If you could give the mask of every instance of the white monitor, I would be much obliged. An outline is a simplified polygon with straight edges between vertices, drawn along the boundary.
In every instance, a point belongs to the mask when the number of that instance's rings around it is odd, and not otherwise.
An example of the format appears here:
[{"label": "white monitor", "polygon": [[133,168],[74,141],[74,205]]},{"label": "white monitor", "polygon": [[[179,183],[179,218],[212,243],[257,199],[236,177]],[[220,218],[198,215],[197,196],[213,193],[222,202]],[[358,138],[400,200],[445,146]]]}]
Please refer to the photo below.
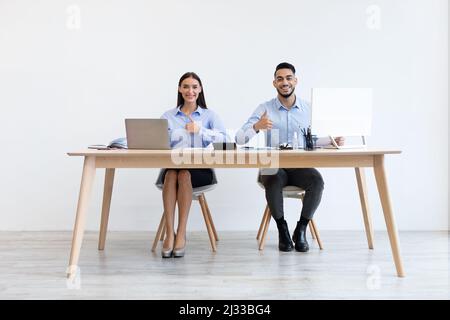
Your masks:
[{"label": "white monitor", "polygon": [[370,136],[371,130],[372,115],[373,93],[371,88],[312,88],[312,132],[319,136]]}]

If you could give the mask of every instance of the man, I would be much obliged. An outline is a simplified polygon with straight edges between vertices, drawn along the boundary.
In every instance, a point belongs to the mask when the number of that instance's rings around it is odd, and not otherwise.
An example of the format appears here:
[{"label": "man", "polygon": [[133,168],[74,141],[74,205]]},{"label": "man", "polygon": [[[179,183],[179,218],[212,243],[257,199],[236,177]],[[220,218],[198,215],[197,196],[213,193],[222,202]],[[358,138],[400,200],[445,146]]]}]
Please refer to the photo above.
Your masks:
[{"label": "man", "polygon": [[[264,185],[266,198],[273,218],[276,222],[279,234],[279,250],[284,252],[295,250],[301,252],[307,252],[309,247],[306,237],[306,229],[320,203],[324,185],[321,174],[315,168],[302,168],[284,169],[280,168],[275,174],[265,174],[264,170],[260,170],[259,181]],[[285,62],[279,64],[276,68],[274,75],[273,85],[278,92],[277,97],[260,105],[236,135],[236,143],[244,144],[261,131],[265,131],[266,139],[266,146],[271,147],[277,147],[281,144],[292,144],[295,132],[300,137],[299,133],[301,128],[309,128],[311,120],[311,109],[308,103],[298,98],[294,92],[298,82],[295,67],[291,64]],[[282,188],[288,185],[296,186],[305,190],[305,194],[300,218],[295,229],[291,240],[287,223],[284,218]],[[335,139],[339,145],[343,145],[344,137],[339,137]],[[330,140],[321,139],[319,145],[329,144]]]}]

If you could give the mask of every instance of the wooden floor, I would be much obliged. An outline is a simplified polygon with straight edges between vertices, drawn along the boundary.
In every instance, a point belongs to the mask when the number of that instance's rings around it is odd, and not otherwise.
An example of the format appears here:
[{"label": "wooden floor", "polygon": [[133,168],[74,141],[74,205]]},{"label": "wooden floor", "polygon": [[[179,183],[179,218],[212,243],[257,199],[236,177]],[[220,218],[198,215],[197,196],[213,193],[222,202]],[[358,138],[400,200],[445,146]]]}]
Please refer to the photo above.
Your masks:
[{"label": "wooden floor", "polygon": [[375,233],[375,250],[368,250],[364,232],[320,231],[325,248],[321,252],[314,243],[308,253],[280,253],[277,249],[277,233],[268,233],[265,251],[258,251],[254,232],[219,232],[218,252],[211,253],[206,231],[188,234],[188,244],[185,258],[176,259],[161,259],[159,249],[154,255],[150,250],[153,233],[135,232],[109,232],[105,252],[97,251],[97,233],[86,233],[80,259],[80,276],[72,281],[66,281],[65,274],[69,254],[71,237],[71,232],[0,232],[0,299],[328,299],[449,299],[449,232],[399,232],[406,278],[397,278],[386,232]]}]

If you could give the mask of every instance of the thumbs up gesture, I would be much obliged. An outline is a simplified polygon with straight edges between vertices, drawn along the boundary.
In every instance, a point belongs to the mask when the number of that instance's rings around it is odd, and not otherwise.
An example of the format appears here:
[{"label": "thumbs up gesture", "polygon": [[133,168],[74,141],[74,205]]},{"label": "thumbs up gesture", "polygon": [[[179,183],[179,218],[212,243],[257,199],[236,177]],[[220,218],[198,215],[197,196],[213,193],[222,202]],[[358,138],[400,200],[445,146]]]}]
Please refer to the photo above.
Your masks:
[{"label": "thumbs up gesture", "polygon": [[263,114],[258,122],[253,125],[255,126],[253,126],[255,130],[256,131],[268,129],[272,129],[273,124],[272,122],[267,115],[267,109]]},{"label": "thumbs up gesture", "polygon": [[190,122],[186,124],[185,129],[190,133],[196,133],[200,131],[200,127],[195,122],[192,118],[191,115],[187,115],[190,120]]}]

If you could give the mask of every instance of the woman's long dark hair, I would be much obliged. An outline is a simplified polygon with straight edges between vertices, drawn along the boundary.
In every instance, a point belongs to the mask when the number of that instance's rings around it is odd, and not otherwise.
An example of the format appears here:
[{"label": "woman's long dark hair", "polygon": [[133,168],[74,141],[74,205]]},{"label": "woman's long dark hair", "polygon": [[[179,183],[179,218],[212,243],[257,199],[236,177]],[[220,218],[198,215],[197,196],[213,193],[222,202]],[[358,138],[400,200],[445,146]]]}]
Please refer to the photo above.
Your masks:
[{"label": "woman's long dark hair", "polygon": [[[201,87],[202,91],[200,92],[196,102],[198,106],[202,108],[207,109],[207,107],[204,95],[204,91],[202,83],[200,78],[196,73],[192,72],[188,72],[184,74],[183,74],[180,79],[178,85],[178,87],[180,87],[183,81],[188,78],[192,78],[198,81]],[[184,99],[181,94],[178,90],[177,106],[183,106],[184,104]]]}]

